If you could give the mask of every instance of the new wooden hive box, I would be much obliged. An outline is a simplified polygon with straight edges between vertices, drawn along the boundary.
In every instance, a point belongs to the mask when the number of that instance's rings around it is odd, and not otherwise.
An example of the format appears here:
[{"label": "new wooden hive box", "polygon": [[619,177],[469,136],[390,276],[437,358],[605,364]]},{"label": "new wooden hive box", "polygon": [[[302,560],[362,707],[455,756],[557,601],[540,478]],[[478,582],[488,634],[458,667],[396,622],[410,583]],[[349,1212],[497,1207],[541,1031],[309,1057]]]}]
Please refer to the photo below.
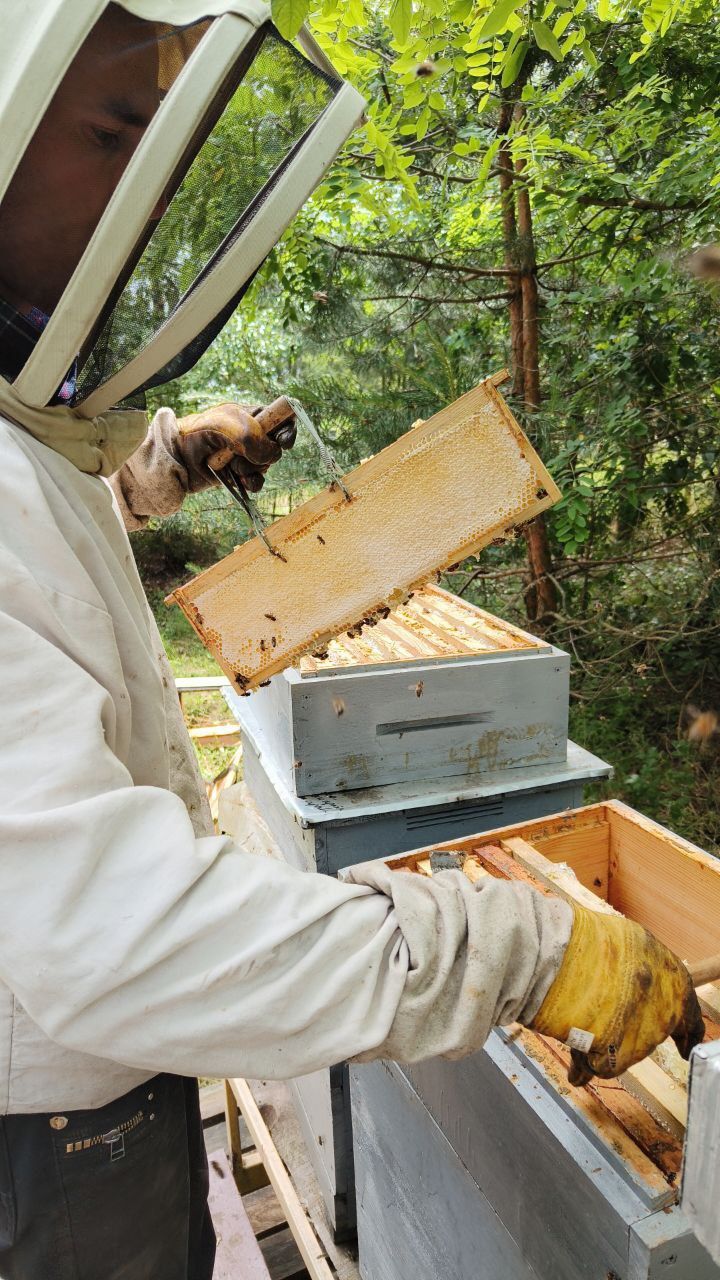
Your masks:
[{"label": "new wooden hive box", "polygon": [[343,636],[329,643],[325,658],[303,657],[297,666],[273,677],[269,686],[234,704],[241,726],[254,737],[262,737],[287,790],[301,797],[436,778],[466,777],[500,769],[565,762],[567,751],[569,655],[432,584],[420,590],[403,606],[359,635]]},{"label": "new wooden hive box", "polygon": [[[516,1027],[494,1031],[482,1052],[456,1063],[438,1059],[414,1065],[382,1064],[350,1066],[361,1268],[364,1280],[434,1280],[439,1275],[509,1280],[719,1280],[720,1271],[695,1239],[679,1203],[687,1098],[683,1066],[666,1046],[618,1081],[594,1081],[583,1089],[567,1084],[568,1051],[557,1042]],[[614,801],[535,822],[502,828],[476,838],[433,846],[469,854],[470,879],[489,875],[529,880],[541,888],[596,902],[596,909],[614,908],[641,922],[692,965],[720,952],[720,862],[624,805]],[[708,1042],[720,1039],[720,991],[713,983],[700,989]],[[427,872],[430,848],[388,861],[397,871]]]}]

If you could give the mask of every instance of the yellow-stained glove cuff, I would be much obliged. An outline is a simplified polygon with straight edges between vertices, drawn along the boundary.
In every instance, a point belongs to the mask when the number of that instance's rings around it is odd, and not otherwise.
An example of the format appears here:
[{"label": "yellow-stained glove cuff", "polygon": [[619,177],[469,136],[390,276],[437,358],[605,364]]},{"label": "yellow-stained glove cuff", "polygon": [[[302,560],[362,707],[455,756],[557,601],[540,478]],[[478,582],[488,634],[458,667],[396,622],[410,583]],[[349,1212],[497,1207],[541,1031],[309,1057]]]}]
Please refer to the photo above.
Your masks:
[{"label": "yellow-stained glove cuff", "polygon": [[650,1053],[671,1034],[684,1057],[704,1036],[704,1025],[689,973],[677,957],[640,925],[620,915],[598,913],[573,903],[574,925],[561,967],[531,1025],[533,1029],[569,1044],[573,1050],[572,1083],[584,1083],[594,1074],[605,1077],[617,1076]]}]

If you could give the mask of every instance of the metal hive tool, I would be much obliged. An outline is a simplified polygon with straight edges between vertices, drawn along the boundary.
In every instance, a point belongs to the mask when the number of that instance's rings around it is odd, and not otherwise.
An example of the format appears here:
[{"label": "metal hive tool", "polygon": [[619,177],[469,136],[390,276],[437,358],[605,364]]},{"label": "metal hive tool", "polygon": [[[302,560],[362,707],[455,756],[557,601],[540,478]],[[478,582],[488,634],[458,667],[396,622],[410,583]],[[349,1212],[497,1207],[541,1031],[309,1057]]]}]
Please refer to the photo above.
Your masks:
[{"label": "metal hive tool", "polygon": [[409,432],[337,482],[264,530],[274,554],[256,537],[173,593],[168,602],[178,603],[203,641],[238,690],[249,692],[308,653],[322,651],[333,637],[359,627],[403,603],[411,592],[444,570],[536,516],[559,499],[559,491],[495,387],[508,376],[505,372],[489,378],[451,405]]}]

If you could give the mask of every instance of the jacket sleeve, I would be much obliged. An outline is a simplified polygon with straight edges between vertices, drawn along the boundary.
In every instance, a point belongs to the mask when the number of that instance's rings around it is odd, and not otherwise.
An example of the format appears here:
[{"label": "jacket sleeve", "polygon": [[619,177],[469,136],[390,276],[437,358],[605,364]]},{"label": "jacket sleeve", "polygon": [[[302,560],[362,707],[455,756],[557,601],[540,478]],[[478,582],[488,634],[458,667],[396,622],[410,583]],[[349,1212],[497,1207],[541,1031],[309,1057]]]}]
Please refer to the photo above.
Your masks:
[{"label": "jacket sleeve", "polygon": [[122,519],[128,532],[144,528],[150,518],[166,516],[178,511],[189,491],[187,471],[173,451],[173,441],[177,428],[177,418],[170,408],[161,408],[152,419],[145,440],[109,481],[115,495]]},{"label": "jacket sleeve", "polygon": [[0,619],[0,670],[4,672],[3,723],[0,732],[0,976],[44,1032],[61,1045],[149,1071],[279,1078],[301,1074],[351,1056],[391,1054],[406,1061],[436,1053],[462,1054],[480,1046],[493,1023],[533,1014],[557,970],[570,932],[571,910],[524,887],[493,883],[474,889],[456,872],[427,881],[370,864],[354,869],[351,884],[300,872],[237,847],[225,837],[196,838],[182,801],[165,789],[135,786],[125,766],[110,748],[116,709],[91,667],[70,656],[67,627],[74,603],[38,585],[17,561],[0,558],[3,610]]}]

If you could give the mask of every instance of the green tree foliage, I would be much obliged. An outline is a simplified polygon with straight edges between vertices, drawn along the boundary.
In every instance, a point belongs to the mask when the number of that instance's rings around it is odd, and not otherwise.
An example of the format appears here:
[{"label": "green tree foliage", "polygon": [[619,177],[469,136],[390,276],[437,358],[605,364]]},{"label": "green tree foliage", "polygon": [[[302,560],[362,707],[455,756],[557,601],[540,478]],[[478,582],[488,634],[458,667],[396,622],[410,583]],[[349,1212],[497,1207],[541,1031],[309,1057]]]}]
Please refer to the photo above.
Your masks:
[{"label": "green tree foliage", "polygon": [[[228,397],[255,400],[289,390],[303,400],[346,465],[351,465],[513,358],[508,312],[523,280],[509,271],[500,182],[507,167],[530,199],[534,250],[529,270],[538,287],[542,402],[526,422],[565,495],[548,522],[557,607],[550,633],[574,657],[573,724],[575,735],[618,765],[612,790],[705,844],[720,848],[720,743],[701,749],[682,739],[683,710],[689,702],[720,710],[720,349],[717,298],[683,268],[688,252],[719,234],[720,202],[717,18],[712,3],[546,0],[546,4],[476,0],[394,0],[384,6],[356,0],[279,0],[275,20],[288,37],[305,20],[332,60],[368,97],[368,118],[266,265],[244,308],[194,372],[173,391],[179,408]],[[524,620],[528,588],[525,548],[518,538],[455,574],[450,585],[507,617]],[[267,508],[305,494],[321,473],[311,449],[303,447],[268,487]],[[528,245],[515,244],[519,262]]]}]

